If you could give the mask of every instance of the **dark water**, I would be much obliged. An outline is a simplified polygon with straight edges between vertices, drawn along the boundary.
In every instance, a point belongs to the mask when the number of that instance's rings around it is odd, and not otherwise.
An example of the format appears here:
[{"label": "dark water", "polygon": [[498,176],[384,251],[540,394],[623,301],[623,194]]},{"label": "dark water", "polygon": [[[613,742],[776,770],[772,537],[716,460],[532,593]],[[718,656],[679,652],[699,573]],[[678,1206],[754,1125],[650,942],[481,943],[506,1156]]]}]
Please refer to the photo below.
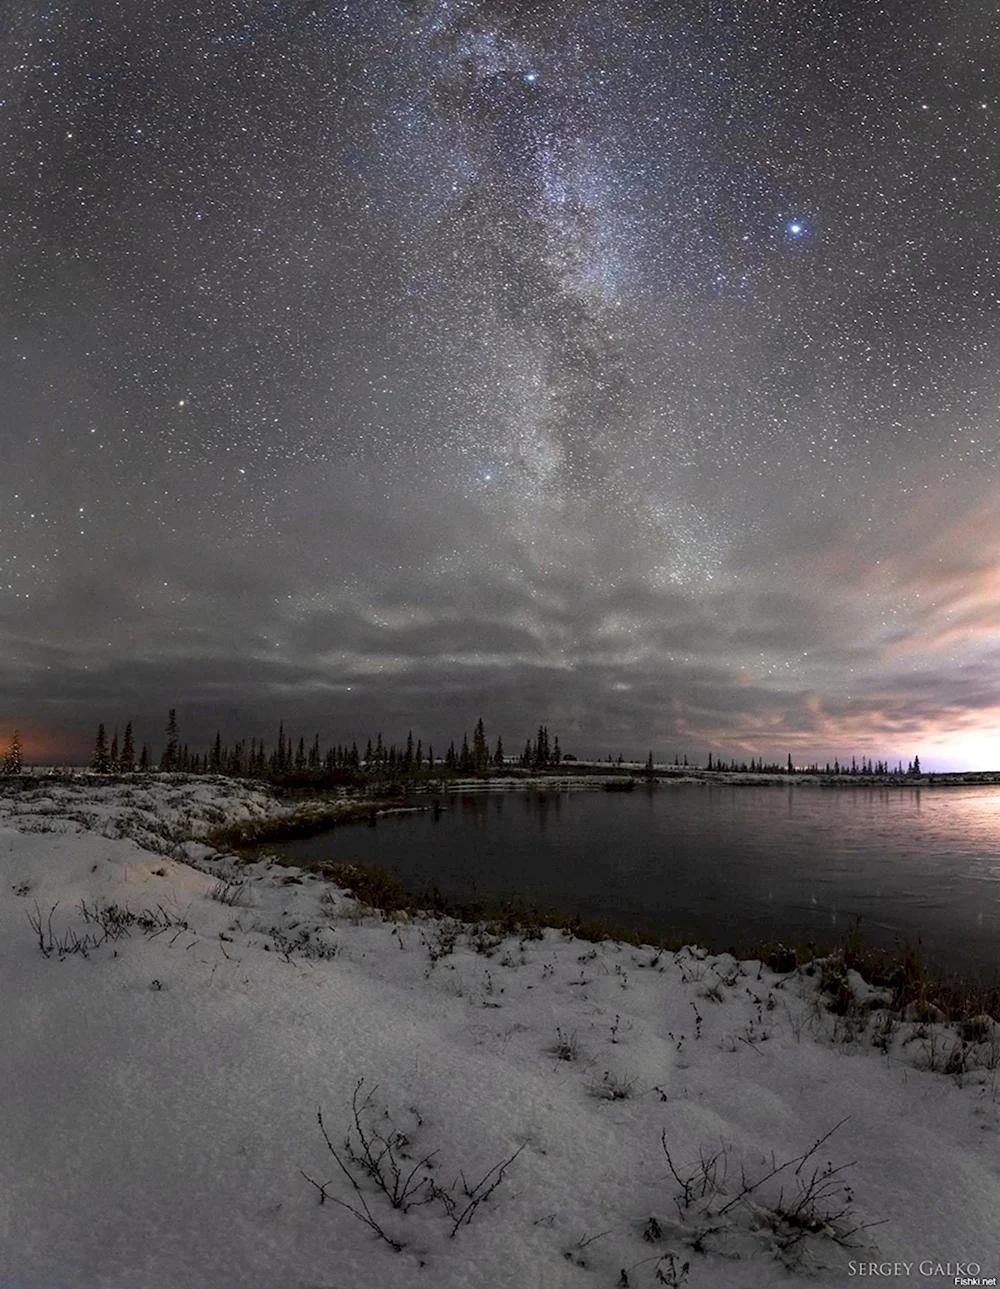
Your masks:
[{"label": "dark water", "polygon": [[860,921],[863,938],[878,945],[919,939],[925,956],[942,967],[994,977],[1000,967],[1000,789],[989,787],[934,789],[803,788],[678,785],[636,789],[633,793],[530,791],[440,797],[443,811],[381,817],[375,827],[350,825],[310,839],[268,846],[303,864],[318,859],[379,864],[398,874],[410,888],[437,888],[455,898],[511,896],[537,906],[611,920],[617,925],[698,939],[719,948],[776,938],[795,943],[830,944]]}]

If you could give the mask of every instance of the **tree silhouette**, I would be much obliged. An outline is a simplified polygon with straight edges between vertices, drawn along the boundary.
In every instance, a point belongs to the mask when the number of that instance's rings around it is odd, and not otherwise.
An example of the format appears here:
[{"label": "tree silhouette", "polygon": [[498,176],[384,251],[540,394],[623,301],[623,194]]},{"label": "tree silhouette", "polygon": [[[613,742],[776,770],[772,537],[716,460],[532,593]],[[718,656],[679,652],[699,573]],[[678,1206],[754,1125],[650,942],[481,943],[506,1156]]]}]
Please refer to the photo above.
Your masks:
[{"label": "tree silhouette", "polygon": [[117,770],[121,773],[132,773],[135,769],[135,752],[131,720],[126,726],[123,740],[118,759]]},{"label": "tree silhouette", "polygon": [[19,731],[14,729],[8,749],[4,756],[1,772],[4,775],[17,775],[21,773],[22,765],[22,751]]},{"label": "tree silhouette", "polygon": [[179,743],[178,728],[176,716],[176,709],[170,709],[166,731],[167,741],[160,763],[160,770],[168,772],[175,771],[179,764]]},{"label": "tree silhouette", "polygon": [[108,773],[110,768],[110,761],[104,724],[100,723],[98,729],[91,761],[91,769],[98,773]]}]

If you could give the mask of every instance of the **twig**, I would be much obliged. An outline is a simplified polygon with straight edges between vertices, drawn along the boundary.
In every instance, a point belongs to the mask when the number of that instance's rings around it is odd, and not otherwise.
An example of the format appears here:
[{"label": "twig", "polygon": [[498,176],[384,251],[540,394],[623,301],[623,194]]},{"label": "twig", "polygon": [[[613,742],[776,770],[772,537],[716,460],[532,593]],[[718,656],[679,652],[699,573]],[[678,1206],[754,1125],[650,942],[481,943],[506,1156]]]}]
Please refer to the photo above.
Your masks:
[{"label": "twig", "polygon": [[[505,1171],[525,1148],[523,1143],[508,1159],[492,1167],[471,1191],[466,1185],[465,1189],[470,1201],[454,1221],[449,1238],[453,1238],[462,1225],[470,1223],[479,1205],[490,1196],[503,1180]],[[495,1172],[496,1176],[492,1182],[485,1190],[481,1190]]]},{"label": "twig", "polygon": [[747,1184],[745,1180],[741,1191],[730,1201],[718,1210],[719,1217],[738,1203],[754,1190],[791,1165],[796,1164],[795,1175],[799,1174],[807,1159],[814,1154],[822,1144],[851,1117],[847,1116],[814,1143],[804,1155],[791,1159],[780,1165],[775,1166],[755,1182]]},{"label": "twig", "polygon": [[[394,1249],[398,1253],[405,1246],[388,1236],[371,1212],[362,1191],[355,1178],[339,1155],[331,1140],[323,1122],[321,1109],[317,1115],[321,1132],[328,1148],[359,1199],[361,1210],[334,1196],[328,1196],[333,1202],[346,1209]],[[324,1203],[328,1197],[326,1188],[330,1183],[319,1184],[303,1172],[303,1176],[320,1191],[320,1204]]]}]

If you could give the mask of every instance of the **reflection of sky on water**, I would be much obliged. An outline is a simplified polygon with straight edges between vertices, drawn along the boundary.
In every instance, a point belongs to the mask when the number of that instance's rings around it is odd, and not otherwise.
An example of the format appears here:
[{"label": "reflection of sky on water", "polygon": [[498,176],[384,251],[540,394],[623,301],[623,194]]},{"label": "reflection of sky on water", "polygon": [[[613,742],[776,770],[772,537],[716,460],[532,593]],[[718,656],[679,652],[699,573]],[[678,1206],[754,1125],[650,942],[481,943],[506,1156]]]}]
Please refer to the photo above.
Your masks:
[{"label": "reflection of sky on water", "polygon": [[413,885],[435,886],[452,895],[513,898],[564,912],[609,918],[653,932],[708,939],[722,946],[771,939],[819,943],[852,931],[859,917],[865,937],[888,947],[897,939],[921,940],[926,953],[956,967],[992,966],[1000,957],[1000,791],[988,788],[918,790],[737,788],[693,785],[640,789],[631,794],[537,792],[445,797],[441,813],[409,814],[383,820],[376,829],[345,829],[287,847],[296,856],[312,854],[386,865]]}]

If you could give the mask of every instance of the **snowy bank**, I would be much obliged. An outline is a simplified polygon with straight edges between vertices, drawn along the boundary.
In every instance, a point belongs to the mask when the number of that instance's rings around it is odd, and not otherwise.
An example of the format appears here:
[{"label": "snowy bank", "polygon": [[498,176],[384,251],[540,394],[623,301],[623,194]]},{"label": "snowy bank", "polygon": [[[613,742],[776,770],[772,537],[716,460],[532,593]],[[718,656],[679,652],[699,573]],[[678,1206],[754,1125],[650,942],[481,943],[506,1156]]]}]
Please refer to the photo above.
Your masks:
[{"label": "snowy bank", "polygon": [[0,1094],[5,1132],[0,1159],[0,1286],[9,1289],[350,1289],[710,1286],[849,1285],[891,1263],[916,1284],[955,1284],[956,1269],[984,1278],[1000,1274],[999,1033],[985,1016],[960,1032],[923,1015],[879,1026],[883,1000],[854,973],[838,973],[858,1008],[837,1016],[822,1001],[837,964],[783,973],[690,947],[673,955],[616,943],[587,944],[551,930],[523,940],[423,917],[388,921],[314,875],[262,862],[241,868],[198,841],[223,825],[287,810],[263,791],[217,780],[135,784],[85,783],[0,796]]}]

